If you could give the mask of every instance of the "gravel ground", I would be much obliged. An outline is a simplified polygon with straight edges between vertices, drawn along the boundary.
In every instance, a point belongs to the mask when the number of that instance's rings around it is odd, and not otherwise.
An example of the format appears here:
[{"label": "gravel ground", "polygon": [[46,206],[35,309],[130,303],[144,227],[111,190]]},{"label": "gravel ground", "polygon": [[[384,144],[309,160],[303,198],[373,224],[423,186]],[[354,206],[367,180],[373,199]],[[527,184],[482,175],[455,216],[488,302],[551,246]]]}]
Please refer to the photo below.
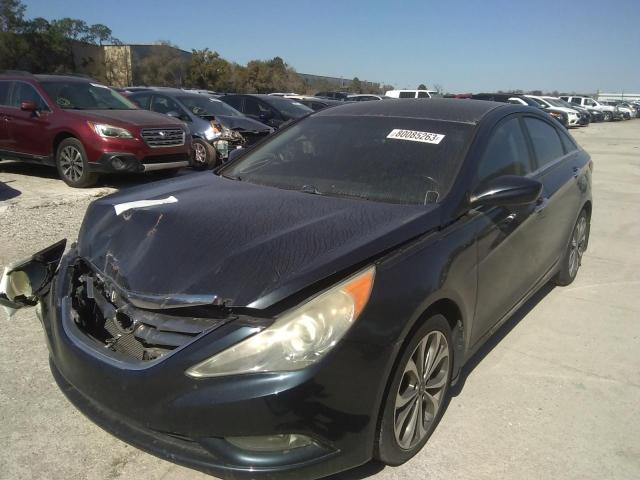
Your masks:
[{"label": "gravel ground", "polygon": [[[340,480],[370,478],[378,480],[463,478],[468,479],[640,479],[640,299],[638,295],[640,280],[640,120],[593,125],[571,132],[594,157],[594,206],[591,241],[578,278],[569,288],[546,288],[495,335],[466,368],[464,378],[429,444],[412,460],[399,468],[382,468],[369,465],[335,477]],[[10,322],[0,313],[0,479],[87,479],[203,480],[213,478],[150,456],[108,435],[77,412],[58,390],[49,372],[46,347],[33,309],[23,309]],[[112,179],[94,189],[72,190],[54,177],[54,171],[2,161],[0,165],[0,266],[28,255],[64,237],[75,239],[86,206],[93,198],[147,179]]]}]

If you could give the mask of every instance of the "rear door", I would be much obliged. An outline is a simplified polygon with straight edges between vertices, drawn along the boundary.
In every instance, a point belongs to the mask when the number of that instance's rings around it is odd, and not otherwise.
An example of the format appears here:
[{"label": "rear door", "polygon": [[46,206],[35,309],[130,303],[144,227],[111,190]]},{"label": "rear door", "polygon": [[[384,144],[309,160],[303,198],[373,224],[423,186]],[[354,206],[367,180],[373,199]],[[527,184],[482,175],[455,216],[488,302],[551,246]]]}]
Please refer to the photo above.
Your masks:
[{"label": "rear door", "polygon": [[[49,131],[51,110],[42,97],[32,85],[26,82],[15,81],[10,96],[9,107],[6,112],[9,140],[9,150],[26,155],[41,157],[50,155],[53,142]],[[36,112],[25,111],[21,110],[21,102],[30,101],[35,103],[37,108]]]},{"label": "rear door", "polygon": [[9,140],[8,119],[6,115],[9,104],[9,98],[12,82],[7,80],[0,80],[0,150],[9,150]]},{"label": "rear door", "polygon": [[557,262],[565,250],[569,236],[577,217],[585,189],[585,178],[588,163],[586,155],[578,149],[572,138],[565,132],[555,127],[552,123],[540,118],[525,116],[524,122],[533,150],[537,168],[536,172],[537,178],[544,184],[543,199],[538,214],[546,232],[540,239],[543,255],[542,260],[547,270]]}]

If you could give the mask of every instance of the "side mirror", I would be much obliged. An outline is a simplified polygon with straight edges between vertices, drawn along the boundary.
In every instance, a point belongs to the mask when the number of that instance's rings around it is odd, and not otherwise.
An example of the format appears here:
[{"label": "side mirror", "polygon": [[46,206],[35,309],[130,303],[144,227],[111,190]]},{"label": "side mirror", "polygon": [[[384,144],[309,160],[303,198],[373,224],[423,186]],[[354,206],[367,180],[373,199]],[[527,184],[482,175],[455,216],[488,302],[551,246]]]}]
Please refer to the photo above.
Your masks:
[{"label": "side mirror", "polygon": [[20,107],[22,111],[35,112],[38,110],[36,103],[32,101],[22,101]]},{"label": "side mirror", "polygon": [[493,179],[480,186],[470,197],[469,206],[473,208],[484,205],[491,206],[513,206],[530,204],[536,201],[540,197],[543,187],[541,182],[526,177],[511,175],[505,175]]}]

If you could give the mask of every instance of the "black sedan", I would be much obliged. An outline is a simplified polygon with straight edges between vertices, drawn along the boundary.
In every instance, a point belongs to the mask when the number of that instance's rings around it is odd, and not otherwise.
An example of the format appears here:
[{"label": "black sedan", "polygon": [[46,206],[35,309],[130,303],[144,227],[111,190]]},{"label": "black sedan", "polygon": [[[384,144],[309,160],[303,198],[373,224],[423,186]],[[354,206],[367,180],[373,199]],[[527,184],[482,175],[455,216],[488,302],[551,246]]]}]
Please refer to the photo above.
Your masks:
[{"label": "black sedan", "polygon": [[274,128],[279,128],[284,124],[300,118],[313,112],[312,109],[292,99],[284,98],[280,96],[257,94],[232,94],[219,97],[219,99],[233,107],[252,119],[262,122]]},{"label": "black sedan", "polygon": [[77,240],[63,257],[64,241],[5,270],[0,301],[10,309],[38,303],[50,351],[52,372],[61,389],[80,410],[113,434],[160,457],[223,477],[314,479],[360,465],[374,457],[390,466],[404,463],[423,447],[442,416],[451,385],[457,381],[464,363],[510,315],[548,281],[564,286],[574,281],[590,236],[592,162],[587,154],[560,125],[539,109],[484,101],[435,99],[397,102],[362,102],[326,109],[285,128],[251,149],[233,152],[231,161],[216,175],[206,172],[126,190],[92,202]]}]

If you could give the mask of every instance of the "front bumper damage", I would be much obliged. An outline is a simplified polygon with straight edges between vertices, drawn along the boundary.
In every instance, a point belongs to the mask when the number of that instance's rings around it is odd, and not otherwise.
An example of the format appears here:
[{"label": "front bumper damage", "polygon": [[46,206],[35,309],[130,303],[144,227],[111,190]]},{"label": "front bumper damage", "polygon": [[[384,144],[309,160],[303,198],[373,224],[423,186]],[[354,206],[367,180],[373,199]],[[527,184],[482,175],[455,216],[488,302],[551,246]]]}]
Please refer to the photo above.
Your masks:
[{"label": "front bumper damage", "polygon": [[[370,460],[382,389],[376,372],[387,370],[392,347],[387,350],[353,343],[347,340],[321,363],[305,370],[270,374],[251,374],[195,380],[184,373],[189,367],[255,333],[274,320],[240,314],[220,305],[186,304],[182,298],[178,307],[167,298],[165,304],[143,302],[140,295],[128,295],[73,250],[62,259],[58,273],[47,295],[41,301],[43,322],[49,346],[52,372],[60,388],[74,405],[100,426],[120,438],[148,452],[177,463],[226,478],[318,478],[360,465]],[[232,437],[290,434],[307,435],[314,443],[304,447],[274,452],[244,451],[225,439]]]}]

